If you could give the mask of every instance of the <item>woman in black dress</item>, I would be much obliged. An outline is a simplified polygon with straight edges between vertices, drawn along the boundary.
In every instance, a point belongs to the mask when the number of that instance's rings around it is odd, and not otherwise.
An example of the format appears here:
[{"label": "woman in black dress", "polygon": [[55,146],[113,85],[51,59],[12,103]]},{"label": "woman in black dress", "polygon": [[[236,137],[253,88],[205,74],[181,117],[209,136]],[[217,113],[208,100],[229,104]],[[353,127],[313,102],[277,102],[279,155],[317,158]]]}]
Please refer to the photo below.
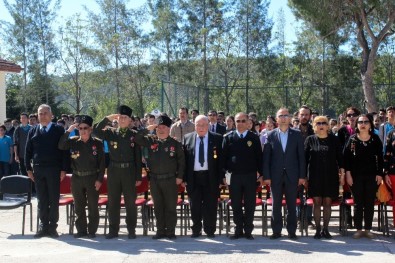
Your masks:
[{"label": "woman in black dress", "polygon": [[[342,149],[337,137],[330,133],[328,119],[324,116],[317,116],[313,122],[313,127],[315,134],[308,137],[305,142],[305,151],[308,175],[308,195],[313,198],[314,206],[314,212],[313,212],[316,229],[315,239],[319,239],[323,237],[327,239],[333,238],[328,231],[328,227],[331,215],[331,205],[333,199],[338,198],[339,192],[339,175],[343,175],[340,177],[342,185],[344,182],[344,175]],[[321,232],[321,206],[323,206],[323,228]]]},{"label": "woman in black dress", "polygon": [[[383,174],[383,145],[378,135],[374,134],[374,127],[372,117],[369,115],[361,114],[357,120],[355,130],[356,134],[351,136],[344,150],[344,161],[346,173],[346,179],[351,188],[355,204],[354,217],[354,221],[357,232],[352,236],[357,239],[363,236],[373,239],[374,235],[371,233],[374,210],[374,203],[378,186],[381,183]],[[362,223],[363,219],[365,232],[362,232]]]}]

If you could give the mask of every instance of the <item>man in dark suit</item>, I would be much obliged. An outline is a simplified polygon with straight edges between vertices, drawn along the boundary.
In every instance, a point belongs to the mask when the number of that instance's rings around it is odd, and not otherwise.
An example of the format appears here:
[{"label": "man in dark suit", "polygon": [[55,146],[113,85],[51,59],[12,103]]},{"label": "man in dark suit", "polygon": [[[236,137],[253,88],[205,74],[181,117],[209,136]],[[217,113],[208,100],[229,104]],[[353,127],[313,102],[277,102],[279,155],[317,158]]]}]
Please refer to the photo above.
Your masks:
[{"label": "man in dark suit", "polygon": [[263,172],[265,183],[271,186],[273,202],[272,223],[271,225],[273,232],[271,239],[276,239],[281,237],[281,231],[283,226],[281,210],[282,206],[282,197],[284,192],[285,195],[288,213],[287,218],[287,229],[289,238],[296,239],[296,229],[297,225],[296,210],[296,202],[298,185],[304,184],[306,173],[303,139],[299,131],[288,127],[291,119],[288,109],[282,108],[277,111],[277,122],[280,126],[269,133],[264,147],[263,158]]},{"label": "man in dark suit", "polygon": [[[230,237],[232,239],[238,239],[243,236],[250,240],[254,239],[251,233],[254,227],[253,222],[255,209],[257,180],[262,184],[262,150],[259,138],[257,135],[247,129],[248,125],[248,115],[245,113],[239,113],[235,115],[236,130],[228,133],[224,137],[223,143],[224,169],[231,173],[230,188],[230,197],[232,201],[233,218],[236,225],[235,234]],[[244,207],[244,215],[243,212],[243,205]]]},{"label": "man in dark suit", "polygon": [[64,128],[51,122],[52,117],[51,106],[43,104],[38,107],[38,113],[39,125],[29,130],[26,144],[25,155],[25,164],[28,176],[31,180],[35,182],[38,202],[39,215],[41,223],[40,230],[36,233],[35,238],[40,238],[45,236],[49,236],[55,238],[59,236],[56,230],[59,217],[60,181],[64,179],[68,165],[68,151],[63,151],[58,149],[58,143],[61,137],[65,133]]},{"label": "man in dark suit", "polygon": [[215,237],[217,214],[217,202],[219,186],[222,182],[223,176],[223,170],[221,165],[222,151],[222,142],[223,138],[221,135],[214,133],[208,131],[209,127],[209,122],[207,117],[203,115],[198,115],[195,120],[195,132],[184,135],[183,143],[186,160],[186,171],[184,179],[191,202],[191,213],[193,224],[192,229],[193,233],[191,237],[200,237],[202,228],[202,218],[203,220],[203,228],[208,237]]},{"label": "man in dark suit", "polygon": [[208,113],[208,118],[210,123],[209,124],[209,131],[215,133],[219,133],[217,134],[224,135],[226,132],[226,126],[224,126],[218,123],[217,118],[218,116],[217,111],[214,110],[210,110]]}]

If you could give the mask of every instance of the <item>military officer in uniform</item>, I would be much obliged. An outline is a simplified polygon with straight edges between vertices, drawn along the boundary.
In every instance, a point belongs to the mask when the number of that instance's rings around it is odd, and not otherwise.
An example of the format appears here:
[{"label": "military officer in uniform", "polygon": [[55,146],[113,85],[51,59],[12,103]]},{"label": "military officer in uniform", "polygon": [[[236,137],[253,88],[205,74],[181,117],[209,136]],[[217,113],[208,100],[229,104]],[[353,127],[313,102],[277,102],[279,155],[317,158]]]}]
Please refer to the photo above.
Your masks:
[{"label": "military officer in uniform", "polygon": [[[98,206],[99,190],[101,186],[105,170],[105,164],[103,144],[100,140],[91,136],[93,119],[88,115],[81,115],[81,122],[72,124],[61,138],[58,145],[60,150],[68,150],[71,155],[71,167],[73,172],[72,179],[72,193],[74,198],[76,218],[75,224],[77,229],[77,234],[73,235],[77,238],[88,236],[90,238],[94,238],[99,224],[99,213]],[[77,128],[79,131],[79,136],[74,136],[69,138],[69,134]],[[88,204],[88,211],[89,223],[87,223],[85,208]]]},{"label": "military officer in uniform", "polygon": [[[255,207],[257,180],[262,185],[263,181],[262,174],[262,150],[259,138],[257,135],[247,129],[248,123],[248,115],[245,113],[239,113],[235,115],[236,130],[230,132],[224,136],[223,144],[224,168],[231,173],[230,186],[230,197],[232,201],[232,208],[234,216],[234,222],[236,225],[235,233],[229,238],[234,239],[238,239],[243,236],[249,240],[253,240],[252,231],[254,227],[253,223]],[[244,207],[244,215],[243,212],[243,205]]]},{"label": "military officer in uniform", "polygon": [[175,239],[175,229],[177,221],[177,215],[176,208],[178,192],[178,186],[182,183],[184,174],[185,164],[185,158],[181,143],[169,136],[172,122],[170,118],[166,116],[159,116],[157,120],[157,124],[146,127],[149,130],[156,128],[156,135],[146,135],[147,131],[140,131],[135,138],[136,143],[148,148],[148,166],[150,170],[150,184],[152,197],[155,203],[154,207],[154,211],[156,219],[157,228],[157,232],[152,239],[159,239],[164,238]]},{"label": "military officer in uniform", "polygon": [[[136,186],[141,184],[142,177],[141,173],[142,169],[141,162],[142,159],[140,146],[135,143],[135,138],[136,132],[128,128],[131,121],[132,109],[125,105],[121,105],[118,110],[118,114],[111,114],[95,125],[94,132],[99,138],[107,141],[109,147],[110,163],[107,171],[108,177],[107,183],[108,189],[108,196],[109,232],[106,236],[106,240],[118,237],[120,218],[120,205],[122,193],[124,197],[126,212],[126,221],[128,232],[128,239],[136,239],[135,229],[137,222],[137,208],[135,204],[136,196]],[[115,119],[118,120],[119,128],[107,128],[105,127]]]}]

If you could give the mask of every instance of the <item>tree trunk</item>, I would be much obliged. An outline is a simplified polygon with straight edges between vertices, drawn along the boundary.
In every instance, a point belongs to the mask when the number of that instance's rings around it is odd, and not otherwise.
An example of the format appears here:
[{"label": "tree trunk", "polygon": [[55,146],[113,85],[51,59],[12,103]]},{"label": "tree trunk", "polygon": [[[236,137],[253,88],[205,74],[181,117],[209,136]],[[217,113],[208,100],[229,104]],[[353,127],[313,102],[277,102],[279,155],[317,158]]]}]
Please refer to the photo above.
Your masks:
[{"label": "tree trunk", "polygon": [[373,82],[373,77],[376,57],[379,44],[375,41],[372,45],[370,52],[365,52],[363,56],[363,61],[361,71],[361,78],[364,95],[366,106],[366,110],[369,112],[377,112],[378,108]]}]

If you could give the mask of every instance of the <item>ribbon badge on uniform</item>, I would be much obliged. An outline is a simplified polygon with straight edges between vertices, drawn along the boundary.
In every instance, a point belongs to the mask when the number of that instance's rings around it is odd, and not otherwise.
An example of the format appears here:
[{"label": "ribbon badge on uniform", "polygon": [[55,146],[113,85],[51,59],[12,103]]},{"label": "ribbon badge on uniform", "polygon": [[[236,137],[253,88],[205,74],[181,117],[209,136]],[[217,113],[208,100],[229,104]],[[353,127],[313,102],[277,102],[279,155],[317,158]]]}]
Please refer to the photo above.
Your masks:
[{"label": "ribbon badge on uniform", "polygon": [[158,151],[158,144],[152,144],[151,146],[151,150],[154,152]]},{"label": "ribbon badge on uniform", "polygon": [[76,159],[80,156],[79,151],[72,151],[71,158]]},{"label": "ribbon badge on uniform", "polygon": [[247,141],[248,148],[249,147],[252,145],[252,141]]},{"label": "ribbon badge on uniform", "polygon": [[132,147],[134,147],[135,146],[134,141],[134,136],[132,136],[131,138],[130,136],[131,146]]},{"label": "ribbon badge on uniform", "polygon": [[93,155],[97,155],[97,149],[96,145],[93,145],[92,147]]},{"label": "ribbon badge on uniform", "polygon": [[174,146],[170,146],[170,155],[172,158],[175,154],[175,147]]}]

